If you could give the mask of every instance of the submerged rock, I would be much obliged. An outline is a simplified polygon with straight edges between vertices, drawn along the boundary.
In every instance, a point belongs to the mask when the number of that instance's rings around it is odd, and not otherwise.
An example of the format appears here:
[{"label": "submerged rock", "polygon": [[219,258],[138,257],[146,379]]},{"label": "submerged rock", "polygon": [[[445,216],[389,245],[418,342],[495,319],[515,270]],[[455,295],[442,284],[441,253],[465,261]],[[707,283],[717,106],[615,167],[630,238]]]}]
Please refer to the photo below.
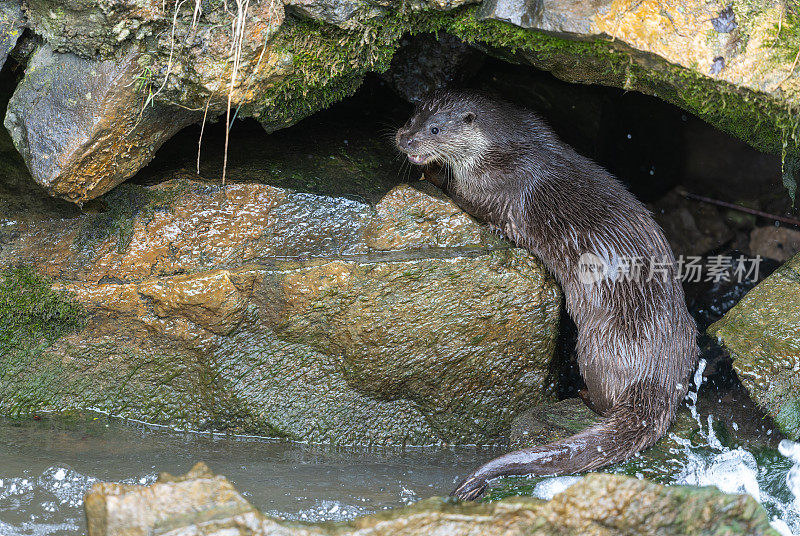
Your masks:
[{"label": "submerged rock", "polygon": [[450,499],[434,498],[423,500],[409,507],[379,513],[340,523],[300,523],[264,516],[248,503],[223,476],[213,476],[205,465],[199,464],[186,475],[176,478],[163,473],[152,487],[104,483],[95,485],[86,496],[85,504],[90,536],[118,536],[158,532],[166,534],[198,534],[310,536],[371,534],[399,536],[450,535],[551,535],[571,534],[594,535],[682,535],[686,534],[776,536],[762,507],[749,495],[727,495],[715,489],[678,486],[667,487],[628,477],[596,474],[585,477],[549,501],[527,498],[511,498],[490,504],[459,503]]},{"label": "submerged rock", "polygon": [[28,64],[25,77],[9,102],[5,123],[17,149],[22,155],[35,181],[46,189],[51,195],[80,202],[94,198],[108,191],[134,173],[150,160],[162,143],[183,127],[198,120],[198,115],[177,107],[147,101],[133,86],[133,79],[140,71],[137,49],[131,47],[120,59],[99,61],[84,59],[70,53],[60,54],[44,44],[33,56]]},{"label": "submerged rock", "polygon": [[756,227],[750,234],[750,239],[749,244],[752,255],[757,255],[782,262],[785,262],[800,251],[800,231],[785,227],[767,226],[769,227]]},{"label": "submerged rock", "polygon": [[63,283],[58,286],[83,304],[89,315],[87,328],[56,341],[29,369],[24,364],[30,355],[11,355],[3,366],[26,372],[7,378],[0,409],[5,412],[72,407],[100,409],[118,415],[179,426],[231,430],[334,443],[376,443],[495,442],[516,413],[547,399],[549,366],[558,330],[560,291],[538,260],[494,237],[432,188],[396,187],[374,207],[362,202],[289,191],[261,184],[235,184],[224,187],[186,179],[177,179],[149,188],[123,186],[107,197],[111,205],[104,214],[17,224],[14,236],[0,251],[0,261],[29,264]]},{"label": "submerged rock", "polygon": [[710,326],[708,332],[719,339],[730,352],[736,372],[753,399],[773,418],[782,431],[790,438],[796,440],[800,438],[800,376],[798,372],[800,368],[800,255],[799,253],[753,289],[732,309],[721,320]]}]

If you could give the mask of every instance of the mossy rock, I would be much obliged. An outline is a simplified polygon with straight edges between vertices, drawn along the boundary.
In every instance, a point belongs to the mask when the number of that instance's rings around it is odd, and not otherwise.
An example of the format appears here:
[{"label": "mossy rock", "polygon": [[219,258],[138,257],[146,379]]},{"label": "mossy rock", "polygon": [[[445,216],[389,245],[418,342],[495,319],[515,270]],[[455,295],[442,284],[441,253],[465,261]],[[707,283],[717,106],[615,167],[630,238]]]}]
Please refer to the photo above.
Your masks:
[{"label": "mossy rock", "polygon": [[429,186],[398,185],[375,206],[362,201],[290,191],[258,183],[219,185],[181,177],[150,187],[126,185],[104,197],[106,212],[29,223],[0,249],[0,260],[39,265],[87,309],[88,321],[79,332],[56,338],[30,360],[13,355],[0,357],[2,368],[16,372],[5,379],[0,413],[13,414],[28,411],[95,408],[116,415],[193,429],[224,430],[338,444],[497,443],[515,414],[551,397],[549,374],[558,328],[561,292],[537,259],[497,238]]},{"label": "mossy rock", "polygon": [[787,437],[795,440],[800,439],[800,366],[800,253],[754,288],[732,309],[721,320],[709,327],[708,332],[719,339],[732,355],[734,368],[755,401],[772,417]]}]

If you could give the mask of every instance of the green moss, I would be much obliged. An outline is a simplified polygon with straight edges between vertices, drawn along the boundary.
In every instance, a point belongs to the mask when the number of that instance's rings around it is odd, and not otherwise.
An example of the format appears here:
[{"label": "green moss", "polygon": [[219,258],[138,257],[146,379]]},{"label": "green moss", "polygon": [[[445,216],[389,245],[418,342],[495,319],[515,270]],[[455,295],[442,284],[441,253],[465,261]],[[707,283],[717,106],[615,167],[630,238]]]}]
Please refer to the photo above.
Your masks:
[{"label": "green moss", "polygon": [[274,128],[286,126],[354,93],[361,83],[364,74],[371,71],[382,72],[387,69],[401,37],[408,27],[403,25],[383,25],[368,23],[357,30],[348,31],[314,21],[287,19],[275,42],[275,51],[292,56],[292,72],[273,89],[266,94],[263,103],[267,111],[261,114],[262,121]]},{"label": "green moss", "polygon": [[800,399],[790,397],[786,397],[785,401],[780,407],[779,411],[775,418],[776,422],[782,431],[787,431],[787,435],[797,437],[797,430],[800,430]]},{"label": "green moss", "polygon": [[[16,415],[40,408],[49,395],[51,385],[59,378],[63,367],[60,362],[41,358],[44,352],[56,339],[85,326],[86,312],[65,293],[52,290],[50,281],[38,275],[29,267],[16,267],[0,270],[0,411],[7,415]],[[34,379],[24,394],[16,393],[12,386],[18,379],[29,373]]]},{"label": "green moss", "polygon": [[86,220],[76,236],[74,246],[81,250],[90,250],[96,245],[112,236],[117,236],[117,253],[125,253],[130,245],[136,219],[147,220],[160,210],[168,210],[172,203],[186,189],[181,187],[179,182],[177,187],[161,189],[153,189],[134,184],[127,183],[119,186],[103,196],[100,202],[104,207],[104,211]]},{"label": "green moss", "polygon": [[766,42],[765,45],[775,50],[780,60],[791,64],[797,55],[800,48],[800,8],[793,3],[787,2],[784,14],[780,22],[775,24],[774,29],[775,40]]},{"label": "green moss", "polygon": [[70,332],[78,330],[83,326],[85,313],[81,305],[70,299],[67,293],[52,290],[51,281],[37,274],[29,267],[17,267],[0,270],[0,347],[11,347],[23,345],[33,341],[43,341],[51,342]]},{"label": "green moss", "polygon": [[[397,10],[380,19],[364,21],[359,29],[347,30],[315,22],[288,21],[280,35],[278,49],[293,54],[294,72],[265,97],[262,119],[278,127],[293,122],[352,93],[367,71],[383,72],[387,68],[403,34],[446,31],[467,42],[484,47],[492,54],[512,62],[528,64],[546,70],[569,82],[594,83],[630,89],[657,96],[748,142],[759,150],[791,156],[797,154],[800,143],[800,120],[796,110],[768,96],[734,86],[630,48],[621,43],[600,39],[592,41],[572,41],[494,21],[480,20],[474,17],[477,9],[473,6],[451,11],[412,13]],[[796,55],[800,34],[800,24],[795,24],[796,15],[790,9],[781,38]],[[797,27],[797,39],[792,38]]]}]

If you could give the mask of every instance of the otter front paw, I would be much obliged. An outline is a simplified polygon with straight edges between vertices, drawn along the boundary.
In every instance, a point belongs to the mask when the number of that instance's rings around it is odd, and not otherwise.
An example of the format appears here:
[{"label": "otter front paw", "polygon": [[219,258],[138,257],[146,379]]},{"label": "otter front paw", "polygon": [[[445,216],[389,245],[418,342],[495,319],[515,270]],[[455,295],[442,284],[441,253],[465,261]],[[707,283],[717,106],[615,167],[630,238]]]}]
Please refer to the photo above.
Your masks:
[{"label": "otter front paw", "polygon": [[481,496],[485,491],[487,487],[487,483],[485,479],[474,476],[469,476],[457,486],[457,487],[450,495],[464,501],[470,500],[474,500]]}]

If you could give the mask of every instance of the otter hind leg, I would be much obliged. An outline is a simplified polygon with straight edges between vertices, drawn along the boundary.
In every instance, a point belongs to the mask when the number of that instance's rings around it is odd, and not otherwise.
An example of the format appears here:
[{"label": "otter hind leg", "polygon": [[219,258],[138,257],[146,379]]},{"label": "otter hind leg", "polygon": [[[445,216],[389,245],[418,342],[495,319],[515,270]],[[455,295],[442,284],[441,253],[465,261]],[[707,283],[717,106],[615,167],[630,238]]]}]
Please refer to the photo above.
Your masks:
[{"label": "otter hind leg", "polygon": [[594,402],[588,389],[582,389],[578,391],[578,395],[587,407],[598,415],[603,416],[607,415],[609,408],[599,405]]}]

